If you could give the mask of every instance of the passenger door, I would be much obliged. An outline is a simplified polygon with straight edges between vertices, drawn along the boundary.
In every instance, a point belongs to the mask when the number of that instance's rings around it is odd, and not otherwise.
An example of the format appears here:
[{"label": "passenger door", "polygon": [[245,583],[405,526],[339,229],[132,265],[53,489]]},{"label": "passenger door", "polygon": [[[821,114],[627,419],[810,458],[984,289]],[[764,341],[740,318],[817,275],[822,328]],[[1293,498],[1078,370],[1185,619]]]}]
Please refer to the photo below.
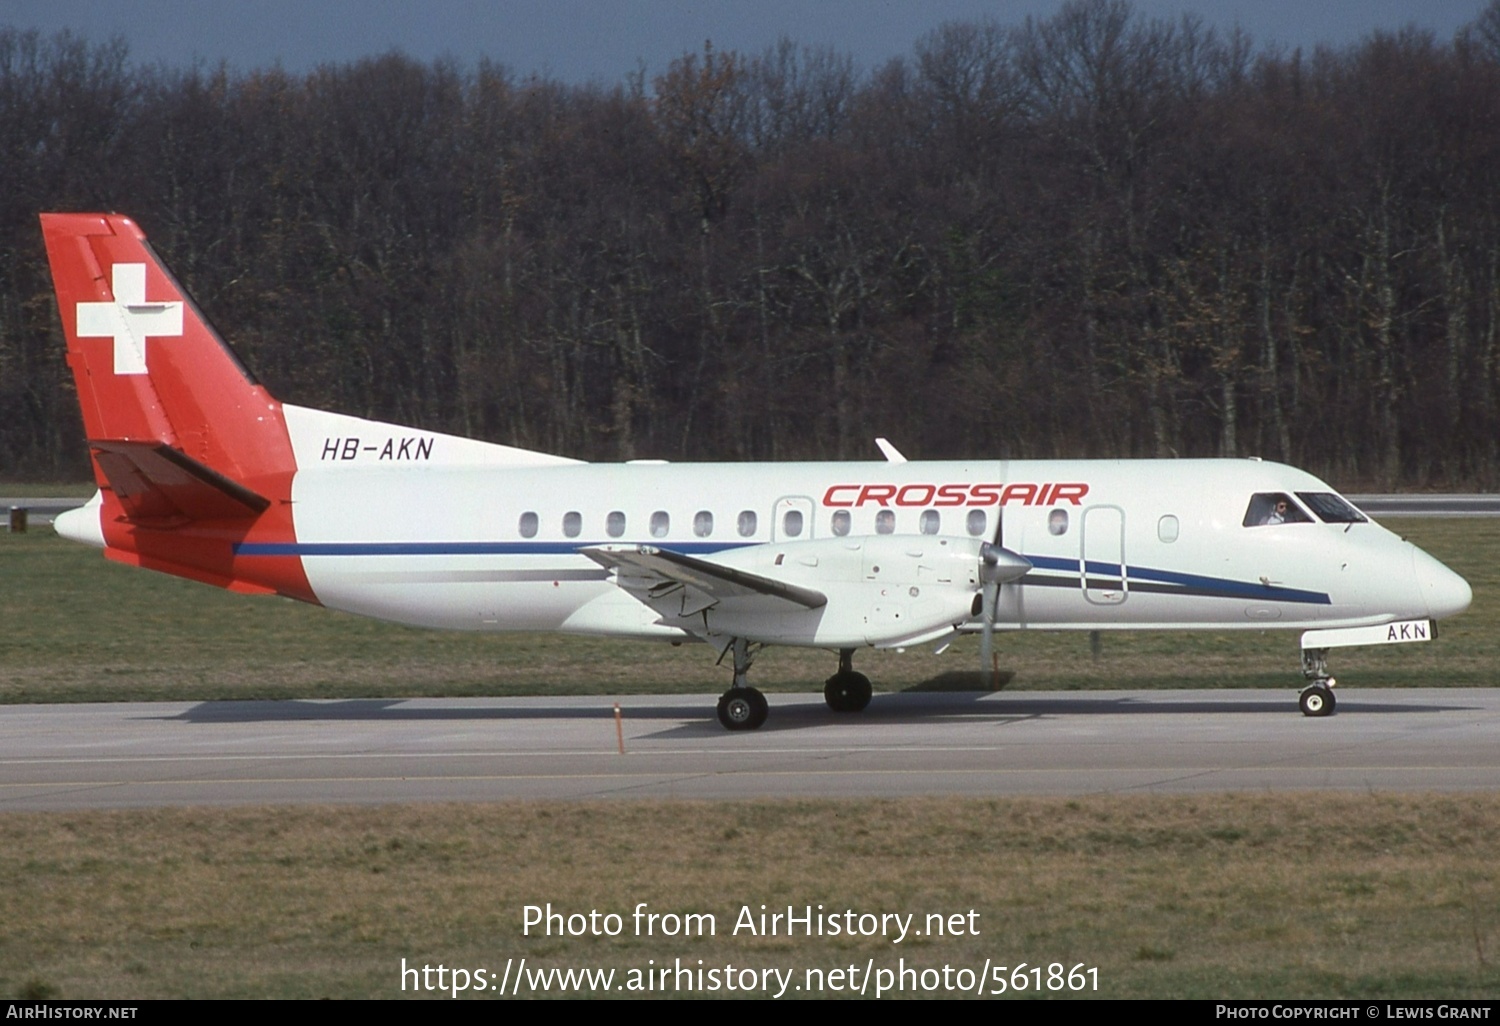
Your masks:
[{"label": "passenger door", "polygon": [[1093,604],[1114,605],[1123,603],[1128,597],[1128,572],[1125,564],[1124,547],[1125,529],[1123,508],[1112,505],[1097,505],[1085,508],[1080,531],[1081,565],[1080,582],[1086,600]]}]

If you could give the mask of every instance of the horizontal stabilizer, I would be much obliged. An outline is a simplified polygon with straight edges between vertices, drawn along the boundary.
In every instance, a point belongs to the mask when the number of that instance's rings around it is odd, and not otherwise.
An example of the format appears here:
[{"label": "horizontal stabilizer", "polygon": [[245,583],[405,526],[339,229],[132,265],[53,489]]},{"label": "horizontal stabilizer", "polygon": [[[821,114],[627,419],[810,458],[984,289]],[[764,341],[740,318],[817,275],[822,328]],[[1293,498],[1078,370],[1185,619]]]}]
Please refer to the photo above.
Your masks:
[{"label": "horizontal stabilizer", "polygon": [[256,517],[268,507],[271,501],[165,443],[113,440],[90,441],[95,460],[131,521],[158,524],[207,519],[241,519]]},{"label": "horizontal stabilizer", "polygon": [[655,598],[673,585],[691,589],[705,597],[704,606],[726,599],[754,596],[777,598],[807,609],[819,608],[827,604],[827,597],[822,592],[652,546],[594,546],[581,549],[581,553],[619,574],[621,586],[633,591],[643,591]]}]

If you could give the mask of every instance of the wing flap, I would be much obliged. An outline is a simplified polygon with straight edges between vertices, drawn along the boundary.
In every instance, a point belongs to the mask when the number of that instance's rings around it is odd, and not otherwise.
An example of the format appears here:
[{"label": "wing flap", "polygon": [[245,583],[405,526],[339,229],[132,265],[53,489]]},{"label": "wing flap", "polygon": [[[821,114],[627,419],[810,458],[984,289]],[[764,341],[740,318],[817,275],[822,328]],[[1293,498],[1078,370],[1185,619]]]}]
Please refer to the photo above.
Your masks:
[{"label": "wing flap", "polygon": [[816,590],[653,546],[632,545],[628,546],[594,546],[582,548],[580,552],[617,574],[617,583],[657,608],[671,604],[675,615],[688,615],[726,600],[750,597],[770,597],[807,610],[826,606],[827,596]]}]

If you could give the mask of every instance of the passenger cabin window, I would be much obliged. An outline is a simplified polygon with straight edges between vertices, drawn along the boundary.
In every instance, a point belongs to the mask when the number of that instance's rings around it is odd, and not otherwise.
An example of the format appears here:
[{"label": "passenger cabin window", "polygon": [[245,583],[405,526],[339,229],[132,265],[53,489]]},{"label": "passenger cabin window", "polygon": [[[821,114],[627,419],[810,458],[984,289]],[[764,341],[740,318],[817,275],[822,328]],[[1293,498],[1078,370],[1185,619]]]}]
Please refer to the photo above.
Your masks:
[{"label": "passenger cabin window", "polygon": [[577,538],[581,532],[582,522],[581,512],[571,511],[564,515],[563,520],[563,532],[566,537],[571,538]]},{"label": "passenger cabin window", "polygon": [[530,539],[537,535],[539,527],[539,518],[536,512],[523,512],[520,517],[518,526],[521,537]]},{"label": "passenger cabin window", "polygon": [[693,530],[696,537],[707,537],[712,534],[714,520],[712,512],[707,511],[699,511],[694,515]]},{"label": "passenger cabin window", "polygon": [[1058,536],[1066,534],[1069,524],[1069,517],[1066,510],[1054,509],[1049,513],[1048,524],[1048,530],[1051,535]]},{"label": "passenger cabin window", "polygon": [[756,532],[758,524],[757,514],[753,511],[745,510],[738,515],[737,522],[737,532],[742,537],[752,537]]},{"label": "passenger cabin window", "polygon": [[625,533],[626,525],[626,515],[621,511],[611,511],[606,518],[606,533],[613,538],[619,538]]},{"label": "passenger cabin window", "polygon": [[1158,520],[1158,536],[1160,541],[1164,543],[1171,543],[1176,541],[1179,536],[1180,527],[1178,518],[1173,515],[1165,515]]},{"label": "passenger cabin window", "polygon": [[1311,522],[1311,518],[1285,493],[1258,493],[1252,496],[1243,521],[1245,527],[1281,525],[1287,523]]},{"label": "passenger cabin window", "polygon": [[841,537],[848,535],[851,529],[851,515],[848,510],[836,510],[832,516],[831,527],[833,535]]},{"label": "passenger cabin window", "polygon": [[657,511],[652,513],[650,520],[650,533],[652,537],[663,538],[668,535],[670,528],[670,518],[668,513],[664,511]]},{"label": "passenger cabin window", "polygon": [[921,533],[931,535],[938,534],[940,529],[940,514],[935,510],[924,510],[921,515],[919,521],[919,528]]},{"label": "passenger cabin window", "polygon": [[968,512],[966,519],[966,528],[969,534],[976,537],[986,534],[987,524],[987,515],[984,509],[975,509]]},{"label": "passenger cabin window", "polygon": [[784,514],[783,525],[783,532],[785,536],[790,538],[801,537],[804,525],[803,513],[799,510],[793,509],[788,511]]},{"label": "passenger cabin window", "polygon": [[890,534],[894,533],[895,527],[895,516],[894,511],[887,509],[882,509],[877,512],[876,519],[876,532],[879,534]]},{"label": "passenger cabin window", "polygon": [[1367,517],[1340,496],[1330,492],[1299,492],[1295,493],[1313,512],[1320,519],[1326,523],[1361,523],[1368,522]]}]

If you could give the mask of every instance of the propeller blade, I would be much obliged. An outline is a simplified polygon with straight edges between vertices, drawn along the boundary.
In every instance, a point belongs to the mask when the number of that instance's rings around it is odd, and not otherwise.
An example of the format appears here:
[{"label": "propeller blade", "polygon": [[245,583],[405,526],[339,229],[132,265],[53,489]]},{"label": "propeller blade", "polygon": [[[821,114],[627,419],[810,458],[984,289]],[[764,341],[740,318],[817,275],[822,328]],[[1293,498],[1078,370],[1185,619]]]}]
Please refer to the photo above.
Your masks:
[{"label": "propeller blade", "polygon": [[987,670],[991,675],[992,687],[998,691],[998,658],[994,650],[993,643],[994,626],[1000,585],[996,583],[985,583],[982,589],[982,628],[980,638],[980,646],[981,678]]},{"label": "propeller blade", "polygon": [[[993,638],[1000,588],[1003,581],[1019,579],[1032,565],[1016,554],[1007,552],[1003,546],[1003,506],[996,506],[996,527],[993,541],[981,548],[982,612],[983,617],[980,646],[981,678],[988,668],[992,690],[999,690],[998,657],[994,650]],[[1025,568],[1015,573],[1015,564],[1006,557],[1011,557],[1025,564]]]}]

